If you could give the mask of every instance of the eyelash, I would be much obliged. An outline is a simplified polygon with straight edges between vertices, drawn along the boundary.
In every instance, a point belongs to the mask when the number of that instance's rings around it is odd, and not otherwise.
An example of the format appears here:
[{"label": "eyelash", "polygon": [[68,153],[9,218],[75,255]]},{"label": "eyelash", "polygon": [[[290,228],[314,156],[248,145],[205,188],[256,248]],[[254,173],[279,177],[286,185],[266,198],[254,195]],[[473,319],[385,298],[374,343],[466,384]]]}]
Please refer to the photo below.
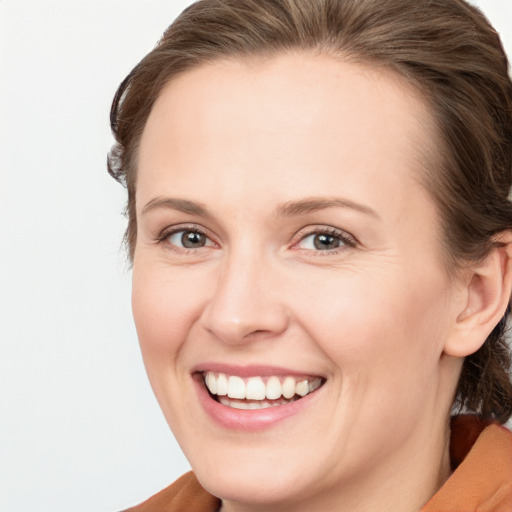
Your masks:
[{"label": "eyelash", "polygon": [[[341,230],[331,227],[319,227],[307,227],[300,230],[294,238],[298,240],[291,245],[294,250],[301,251],[310,255],[319,255],[323,256],[328,255],[335,255],[347,249],[356,247],[358,244],[357,240],[351,235]],[[194,248],[179,247],[168,242],[170,237],[179,233],[196,233],[204,237],[211,242],[212,245],[217,245],[207,233],[202,229],[195,225],[183,225],[163,230],[155,239],[157,244],[167,243],[168,248],[178,253],[186,255],[192,252],[197,251],[210,246],[205,246]],[[313,236],[324,235],[338,239],[343,245],[332,249],[320,250],[296,248],[298,245],[309,237]]]}]

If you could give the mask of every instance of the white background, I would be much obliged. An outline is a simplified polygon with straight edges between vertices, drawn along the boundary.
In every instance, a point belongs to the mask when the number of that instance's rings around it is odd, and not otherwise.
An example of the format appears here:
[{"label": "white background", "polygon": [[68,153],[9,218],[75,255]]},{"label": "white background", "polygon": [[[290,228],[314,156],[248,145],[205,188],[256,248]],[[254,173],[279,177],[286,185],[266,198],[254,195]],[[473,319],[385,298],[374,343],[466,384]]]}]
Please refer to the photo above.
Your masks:
[{"label": "white background", "polygon": [[[113,512],[137,503],[171,482],[189,467],[174,441],[152,395],[143,369],[130,310],[130,273],[120,244],[125,224],[121,213],[125,199],[125,190],[107,175],[105,161],[112,140],[109,129],[109,106],[118,84],[189,1],[42,1],[0,0],[0,512]],[[479,0],[480,5],[500,32],[512,56],[512,0]]]}]

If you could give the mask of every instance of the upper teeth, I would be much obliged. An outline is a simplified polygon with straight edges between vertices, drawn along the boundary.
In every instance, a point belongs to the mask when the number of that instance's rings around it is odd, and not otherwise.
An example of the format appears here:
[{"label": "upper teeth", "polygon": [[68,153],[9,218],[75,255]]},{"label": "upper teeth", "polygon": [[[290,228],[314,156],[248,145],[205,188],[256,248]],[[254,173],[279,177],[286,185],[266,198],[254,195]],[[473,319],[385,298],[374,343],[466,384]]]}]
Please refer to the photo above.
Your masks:
[{"label": "upper teeth", "polygon": [[219,396],[227,396],[234,399],[265,400],[275,400],[283,397],[289,400],[296,395],[302,397],[315,390],[322,384],[322,378],[303,378],[297,379],[293,376],[289,376],[282,378],[275,376],[267,377],[266,381],[260,376],[244,379],[238,376],[231,376],[221,373],[215,373],[208,371],[205,375],[205,383],[210,393]]}]

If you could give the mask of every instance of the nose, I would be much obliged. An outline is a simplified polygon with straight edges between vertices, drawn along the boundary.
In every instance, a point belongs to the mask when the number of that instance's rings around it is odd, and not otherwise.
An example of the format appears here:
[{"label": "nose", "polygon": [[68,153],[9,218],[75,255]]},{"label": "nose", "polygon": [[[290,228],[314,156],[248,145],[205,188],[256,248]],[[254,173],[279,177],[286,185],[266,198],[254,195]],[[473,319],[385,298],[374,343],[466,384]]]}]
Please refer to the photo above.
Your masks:
[{"label": "nose", "polygon": [[279,282],[276,281],[276,271],[272,272],[261,258],[234,256],[225,261],[215,282],[212,296],[203,311],[201,318],[202,326],[213,336],[225,343],[233,345],[239,345],[253,341],[277,337],[287,329],[289,321],[289,317],[280,295]]}]

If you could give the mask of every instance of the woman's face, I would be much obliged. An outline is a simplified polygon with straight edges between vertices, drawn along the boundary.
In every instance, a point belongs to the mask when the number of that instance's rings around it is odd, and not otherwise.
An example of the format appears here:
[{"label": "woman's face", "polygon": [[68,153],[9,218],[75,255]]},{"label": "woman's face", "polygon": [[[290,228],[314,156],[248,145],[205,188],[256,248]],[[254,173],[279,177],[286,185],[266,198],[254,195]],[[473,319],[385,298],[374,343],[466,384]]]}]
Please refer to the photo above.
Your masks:
[{"label": "woman's face", "polygon": [[150,115],[140,145],[136,202],[138,228],[133,269],[133,310],[147,372],[164,414],[202,484],[227,503],[294,504],[293,511],[319,498],[330,504],[341,490],[349,504],[369,482],[406,481],[418,460],[425,465],[443,452],[443,431],[455,380],[446,367],[443,345],[449,337],[454,316],[454,287],[444,269],[440,246],[441,233],[435,205],[419,183],[421,174],[429,171],[428,153],[435,153],[428,112],[413,90],[392,75],[321,56],[294,54],[264,60],[215,62],[185,73],[165,86]]}]

